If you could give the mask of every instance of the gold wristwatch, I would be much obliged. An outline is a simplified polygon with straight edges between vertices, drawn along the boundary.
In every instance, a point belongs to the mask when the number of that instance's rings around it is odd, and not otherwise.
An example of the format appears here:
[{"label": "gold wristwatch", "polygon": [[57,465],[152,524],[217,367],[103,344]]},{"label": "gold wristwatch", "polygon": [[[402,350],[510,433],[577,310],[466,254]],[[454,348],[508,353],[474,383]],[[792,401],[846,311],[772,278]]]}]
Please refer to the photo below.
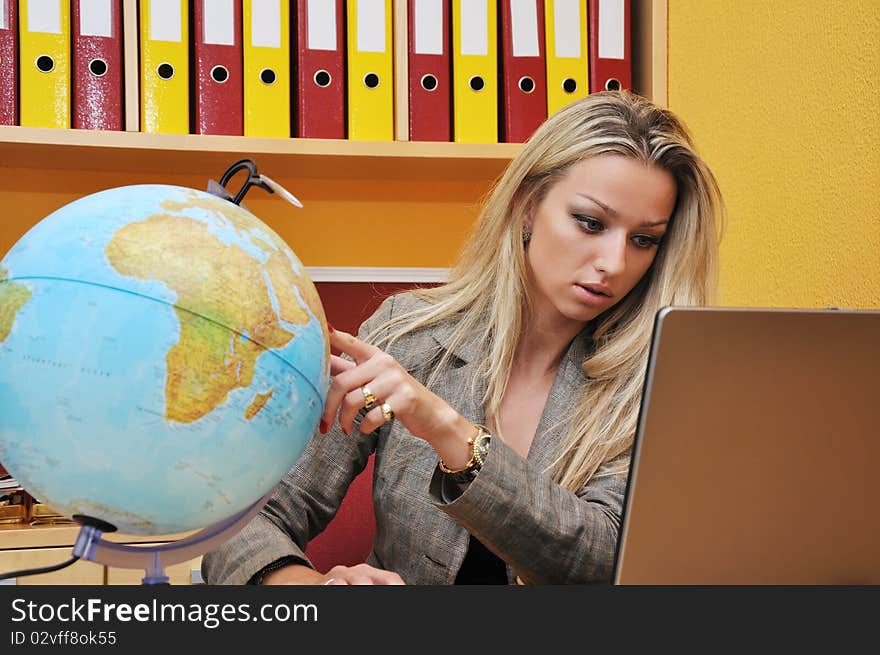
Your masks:
[{"label": "gold wristwatch", "polygon": [[491,436],[490,432],[485,426],[479,425],[474,425],[476,433],[467,440],[470,447],[470,459],[464,467],[459,469],[449,469],[440,458],[438,466],[442,472],[450,476],[453,481],[457,483],[468,483],[472,481],[480,470],[488,453]]}]

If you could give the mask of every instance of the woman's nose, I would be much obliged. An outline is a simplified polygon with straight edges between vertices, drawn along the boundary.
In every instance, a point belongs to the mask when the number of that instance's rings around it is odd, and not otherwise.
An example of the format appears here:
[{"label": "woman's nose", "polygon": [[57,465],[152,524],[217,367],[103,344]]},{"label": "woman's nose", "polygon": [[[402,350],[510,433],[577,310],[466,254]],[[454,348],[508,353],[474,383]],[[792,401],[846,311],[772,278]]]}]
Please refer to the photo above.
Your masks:
[{"label": "woman's nose", "polygon": [[601,245],[594,262],[594,267],[608,276],[613,276],[621,273],[625,270],[626,264],[626,236],[616,236],[608,234]]}]

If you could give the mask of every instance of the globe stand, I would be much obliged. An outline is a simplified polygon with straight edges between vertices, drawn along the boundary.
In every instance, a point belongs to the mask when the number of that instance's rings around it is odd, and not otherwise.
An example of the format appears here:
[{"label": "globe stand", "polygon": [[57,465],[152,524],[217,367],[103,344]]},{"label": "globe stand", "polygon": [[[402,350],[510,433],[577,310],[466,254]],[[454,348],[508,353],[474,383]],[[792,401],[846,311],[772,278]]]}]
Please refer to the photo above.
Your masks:
[{"label": "globe stand", "polygon": [[145,575],[142,580],[143,585],[169,584],[169,578],[164,574],[167,566],[186,561],[218,547],[235,534],[261,509],[274,493],[274,488],[258,501],[236,514],[203,529],[181,540],[157,546],[135,546],[109,542],[102,538],[103,533],[116,531],[116,527],[102,520],[80,515],[73,517],[82,524],[73,548],[74,556],[108,566],[145,570]]}]

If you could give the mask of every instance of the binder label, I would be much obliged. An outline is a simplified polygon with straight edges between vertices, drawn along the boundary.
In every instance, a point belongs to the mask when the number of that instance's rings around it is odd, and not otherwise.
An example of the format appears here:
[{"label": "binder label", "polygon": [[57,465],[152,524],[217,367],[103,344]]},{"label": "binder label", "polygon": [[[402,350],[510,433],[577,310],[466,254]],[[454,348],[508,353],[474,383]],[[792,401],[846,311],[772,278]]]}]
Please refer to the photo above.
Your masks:
[{"label": "binder label", "polygon": [[235,44],[234,5],[234,0],[203,0],[203,42],[206,44],[227,45],[231,46]]},{"label": "binder label", "polygon": [[357,52],[373,52],[382,53],[386,52],[385,17],[385,0],[356,0],[357,22]]},{"label": "binder label", "polygon": [[28,4],[28,10],[27,14],[28,22],[28,31],[33,32],[44,33],[61,34],[61,0],[26,0]]},{"label": "binder label", "polygon": [[182,42],[182,28],[181,5],[179,0],[150,0],[149,4],[150,16],[150,40],[157,41]]},{"label": "binder label", "polygon": [[334,0],[308,0],[306,9],[307,17],[307,35],[308,49],[337,51],[337,35],[336,30],[337,20]]},{"label": "binder label", "polygon": [[79,2],[80,16],[80,34],[84,36],[112,37],[112,15],[111,0],[76,0]]},{"label": "binder label", "polygon": [[540,56],[538,37],[538,29],[537,6],[535,0],[509,0],[511,13],[512,50],[514,57],[536,57]]},{"label": "binder label", "polygon": [[281,48],[281,11],[280,0],[252,0],[251,42],[254,47]]},{"label": "binder label", "polygon": [[443,0],[414,0],[414,54],[440,55],[444,54],[443,39],[443,27],[445,20],[443,13]]},{"label": "binder label", "polygon": [[488,55],[488,6],[486,0],[459,0],[461,21],[460,32],[461,54],[484,56]]},{"label": "binder label", "polygon": [[581,58],[581,36],[580,32],[581,22],[580,6],[578,0],[555,0],[554,4],[555,56],[562,58]]},{"label": "binder label", "polygon": [[0,29],[4,30],[9,29],[9,26],[7,18],[7,2],[10,0],[0,0]]},{"label": "binder label", "polygon": [[599,0],[598,20],[599,26],[598,51],[598,58],[624,60],[625,20],[624,0]]}]

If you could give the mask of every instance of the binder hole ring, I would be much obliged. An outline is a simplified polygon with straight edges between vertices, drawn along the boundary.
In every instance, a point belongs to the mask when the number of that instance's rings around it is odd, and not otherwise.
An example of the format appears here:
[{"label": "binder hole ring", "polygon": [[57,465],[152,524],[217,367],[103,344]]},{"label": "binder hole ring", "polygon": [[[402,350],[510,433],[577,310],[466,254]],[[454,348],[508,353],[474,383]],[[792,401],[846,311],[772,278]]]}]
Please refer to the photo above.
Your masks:
[{"label": "binder hole ring", "polygon": [[39,55],[35,61],[37,69],[44,73],[48,73],[55,69],[55,61],[51,56],[47,55]]},{"label": "binder hole ring", "polygon": [[481,76],[474,76],[470,78],[468,83],[470,88],[474,91],[478,92],[483,90],[485,87],[485,82]]},{"label": "binder hole ring", "polygon": [[274,70],[270,68],[266,68],[260,71],[259,76],[262,83],[268,86],[273,84],[277,81],[277,76]]},{"label": "binder hole ring", "polygon": [[380,80],[378,75],[374,73],[368,73],[363,77],[363,82],[366,87],[370,89],[374,89],[378,87],[380,83]]},{"label": "binder hole ring", "polygon": [[229,78],[229,72],[226,67],[221,65],[217,65],[212,68],[210,72],[211,78],[216,82],[221,84],[227,82]]},{"label": "binder hole ring", "polygon": [[421,84],[422,88],[428,91],[433,91],[437,89],[438,85],[437,77],[431,74],[427,74],[421,77]]},{"label": "binder hole ring", "polygon": [[103,59],[97,58],[90,61],[88,65],[88,69],[93,76],[98,77],[103,77],[107,73],[108,69],[107,63]]},{"label": "binder hole ring", "polygon": [[518,82],[518,86],[521,91],[527,94],[529,94],[533,92],[536,86],[534,81],[531,77],[525,76],[520,78]]},{"label": "binder hole ring", "polygon": [[613,78],[609,78],[605,84],[605,89],[611,91],[618,91],[622,89],[622,85],[619,79]]},{"label": "binder hole ring", "polygon": [[172,65],[166,62],[161,64],[157,67],[157,73],[160,78],[164,80],[169,80],[173,78],[175,73],[174,68]]},{"label": "binder hole ring", "polygon": [[329,86],[332,82],[332,77],[328,71],[322,69],[315,72],[313,79],[315,83],[318,87],[325,88]]},{"label": "binder hole ring", "polygon": [[576,81],[572,78],[567,78],[562,82],[562,87],[565,92],[570,94],[575,92],[578,86]]}]

